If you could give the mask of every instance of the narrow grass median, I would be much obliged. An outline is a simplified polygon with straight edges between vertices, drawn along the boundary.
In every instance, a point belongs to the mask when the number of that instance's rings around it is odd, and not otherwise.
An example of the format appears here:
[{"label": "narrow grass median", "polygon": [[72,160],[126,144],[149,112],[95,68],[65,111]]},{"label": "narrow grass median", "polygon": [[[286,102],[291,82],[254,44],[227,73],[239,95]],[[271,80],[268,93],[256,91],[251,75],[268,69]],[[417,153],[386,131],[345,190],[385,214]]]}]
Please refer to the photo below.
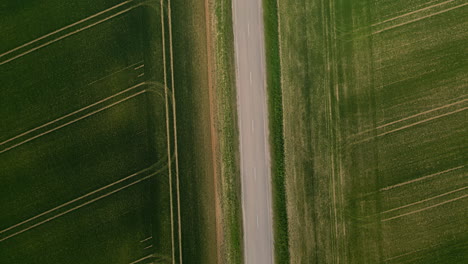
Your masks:
[{"label": "narrow grass median", "polygon": [[266,75],[268,99],[270,141],[271,151],[271,162],[273,202],[273,224],[275,255],[275,259],[276,263],[289,263],[289,255],[288,242],[289,238],[288,231],[288,220],[286,202],[285,175],[283,124],[282,89],[281,84],[281,74],[279,34],[277,0],[263,1],[264,15],[265,42],[266,54]]},{"label": "narrow grass median", "polygon": [[219,152],[221,159],[221,165],[218,174],[221,178],[221,191],[223,216],[224,246],[224,250],[223,263],[242,263],[243,256],[242,239],[242,215],[241,208],[240,177],[239,136],[238,127],[235,83],[234,52],[234,40],[232,20],[232,0],[226,0],[218,1],[212,0],[211,7],[214,23],[212,23],[214,43],[214,74],[215,100],[217,104],[216,118],[217,132],[219,136]]}]

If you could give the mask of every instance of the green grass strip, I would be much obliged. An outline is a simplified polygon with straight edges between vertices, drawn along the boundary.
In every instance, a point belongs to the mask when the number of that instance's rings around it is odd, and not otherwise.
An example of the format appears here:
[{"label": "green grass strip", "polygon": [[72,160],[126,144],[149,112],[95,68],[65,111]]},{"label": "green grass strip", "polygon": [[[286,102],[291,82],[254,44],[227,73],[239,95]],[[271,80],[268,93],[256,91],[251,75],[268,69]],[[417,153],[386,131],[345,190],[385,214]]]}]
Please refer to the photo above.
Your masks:
[{"label": "green grass strip", "polygon": [[285,176],[284,142],[283,131],[283,114],[282,103],[281,70],[279,45],[278,14],[277,0],[266,0],[263,2],[264,14],[264,19],[266,58],[266,66],[269,119],[271,158],[272,166],[273,215],[273,227],[275,246],[275,259],[276,263],[289,263],[288,230],[288,221],[286,203]]}]

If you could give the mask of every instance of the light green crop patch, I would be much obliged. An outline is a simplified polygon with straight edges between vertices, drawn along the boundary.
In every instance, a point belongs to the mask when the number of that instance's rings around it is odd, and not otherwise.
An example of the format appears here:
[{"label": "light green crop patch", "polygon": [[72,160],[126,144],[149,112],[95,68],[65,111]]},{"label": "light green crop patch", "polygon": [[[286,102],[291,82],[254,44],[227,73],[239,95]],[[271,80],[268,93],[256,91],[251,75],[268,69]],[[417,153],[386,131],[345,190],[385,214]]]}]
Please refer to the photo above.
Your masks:
[{"label": "light green crop patch", "polygon": [[467,204],[466,156],[463,150],[467,148],[466,101],[467,64],[465,59],[468,22],[463,19],[468,7],[463,1],[340,1],[279,1],[279,43],[283,108],[285,169],[290,263],[462,263],[467,258],[462,246],[466,241],[465,209]]}]

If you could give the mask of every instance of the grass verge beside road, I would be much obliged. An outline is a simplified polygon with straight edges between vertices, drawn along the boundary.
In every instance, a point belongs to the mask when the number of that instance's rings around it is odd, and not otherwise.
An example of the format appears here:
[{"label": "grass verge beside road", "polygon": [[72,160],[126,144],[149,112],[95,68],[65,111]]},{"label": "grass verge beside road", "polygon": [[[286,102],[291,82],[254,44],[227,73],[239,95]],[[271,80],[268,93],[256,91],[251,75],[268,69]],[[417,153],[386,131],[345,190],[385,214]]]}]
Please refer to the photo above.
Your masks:
[{"label": "grass verge beside road", "polygon": [[220,172],[219,170],[222,209],[223,219],[222,217],[224,237],[223,263],[242,263],[243,256],[242,237],[242,219],[240,185],[240,173],[239,140],[235,83],[234,48],[232,17],[232,0],[214,1],[210,0],[210,14],[213,21],[212,25],[214,53],[214,83],[216,110],[216,130],[218,134],[219,146],[218,151],[220,159]]},{"label": "grass verge beside road", "polygon": [[285,174],[283,124],[283,115],[281,77],[280,50],[279,42],[278,9],[276,0],[263,1],[266,57],[266,72],[268,100],[269,122],[271,154],[271,162],[273,201],[273,221],[275,256],[276,263],[289,263],[288,234],[288,220],[286,204]]}]

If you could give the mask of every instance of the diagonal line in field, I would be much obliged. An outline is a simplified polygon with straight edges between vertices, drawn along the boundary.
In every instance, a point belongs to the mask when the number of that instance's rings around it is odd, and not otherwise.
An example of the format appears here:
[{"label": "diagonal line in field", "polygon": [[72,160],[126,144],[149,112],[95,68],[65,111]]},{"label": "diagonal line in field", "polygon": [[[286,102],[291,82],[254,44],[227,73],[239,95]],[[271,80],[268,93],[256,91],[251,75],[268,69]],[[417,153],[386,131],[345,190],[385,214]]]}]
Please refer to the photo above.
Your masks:
[{"label": "diagonal line in field", "polygon": [[9,54],[15,51],[30,45],[36,42],[63,31],[72,27],[80,24],[94,18],[119,7],[132,2],[134,0],[129,0],[131,1],[125,1],[121,3],[109,8],[95,14],[83,19],[78,21],[59,29],[42,36],[26,43],[21,45],[2,54],[0,54],[0,58]]},{"label": "diagonal line in field", "polygon": [[139,4],[123,10],[101,20],[84,27],[81,28],[59,37],[53,40],[47,42],[31,49],[4,61],[0,62],[0,66],[10,62],[38,50],[47,46],[61,40],[78,33],[85,30],[93,27],[111,19],[120,15],[128,12],[140,6],[142,4]]},{"label": "diagonal line in field", "polygon": [[134,70],[138,70],[144,67],[146,65],[142,64],[141,65],[134,68]]},{"label": "diagonal line in field", "polygon": [[64,215],[81,208],[96,201],[100,200],[106,197],[118,192],[148,179],[154,176],[160,172],[156,172],[135,181],[108,193],[93,199],[82,204],[74,207],[61,213],[47,219],[39,222],[29,227],[22,230],[0,239],[0,243],[8,239],[18,235],[34,228],[43,224],[51,221],[59,217]]},{"label": "diagonal line in field", "polygon": [[403,217],[409,215],[417,213],[436,207],[452,202],[462,199],[468,196],[468,193],[467,195],[463,195],[459,197],[442,202],[434,205],[430,206],[417,210],[403,214],[396,216],[388,218],[382,220],[382,222],[384,222],[392,220]]},{"label": "diagonal line in field", "polygon": [[144,257],[130,263],[128,264],[135,264],[140,263],[140,262],[154,257],[154,255],[152,254],[149,255]]},{"label": "diagonal line in field", "polygon": [[37,130],[45,127],[55,123],[66,118],[81,112],[111,99],[122,94],[139,87],[146,84],[147,83],[143,82],[128,88],[122,91],[110,96],[96,102],[90,105],[84,107],[51,121],[37,127],[29,130],[11,138],[0,143],[0,146],[5,144],[16,139],[26,135]]},{"label": "diagonal line in field", "polygon": [[449,0],[444,2],[443,2],[429,6],[423,8],[397,16],[383,21],[372,24],[371,26],[375,26],[392,21],[406,16],[421,12],[422,11],[426,10],[439,6],[450,3],[450,2],[454,2],[456,0]]},{"label": "diagonal line in field", "polygon": [[150,245],[142,249],[145,250],[149,249],[153,247],[153,245]]},{"label": "diagonal line in field", "polygon": [[468,188],[466,185],[465,187],[461,188],[451,191],[438,195],[425,199],[412,203],[404,205],[399,207],[384,211],[381,213],[387,213],[405,208],[418,204],[419,204],[435,199],[457,192],[464,190]]},{"label": "diagonal line in field", "polygon": [[439,115],[426,119],[420,121],[392,130],[382,133],[377,135],[377,137],[385,136],[385,135],[393,133],[410,127],[423,123],[436,119],[453,114],[464,111],[464,110],[468,109],[468,107],[465,107],[454,111]]},{"label": "diagonal line in field", "polygon": [[149,170],[153,169],[156,164],[153,164],[153,165],[149,167],[139,171],[112,183],[97,189],[91,192],[76,198],[72,200],[62,204],[58,206],[48,210],[35,216],[25,220],[12,226],[0,231],[0,235],[1,234],[22,225],[32,221],[40,217],[45,215],[62,208],[66,206],[81,200],[94,194],[109,188],[115,185],[127,180],[135,177]]},{"label": "diagonal line in field", "polygon": [[39,134],[21,142],[9,147],[4,149],[0,151],[0,154],[22,145],[33,140],[62,128],[79,121],[95,114],[110,108],[114,106],[130,99],[146,92],[146,90],[141,90],[143,91],[138,92],[123,99],[113,103],[107,106],[80,117],[64,124]]},{"label": "diagonal line in field", "polygon": [[[415,117],[429,113],[442,109],[455,105],[463,103],[467,101],[468,101],[468,99],[464,99],[456,102],[444,105],[427,111],[421,112],[417,114],[406,117],[392,122],[387,123],[383,125],[377,126],[376,129],[380,129],[388,126],[397,123],[410,119]],[[467,96],[462,96],[465,97]]]},{"label": "diagonal line in field", "polygon": [[420,252],[425,250],[434,248],[439,246],[443,244],[441,243],[437,243],[439,244],[432,245],[428,247],[416,250],[411,251],[403,254],[391,257],[384,260],[386,262],[399,258],[410,255]]},{"label": "diagonal line in field", "polygon": [[384,188],[382,188],[378,191],[385,191],[402,186],[416,182],[430,178],[446,173],[452,171],[460,169],[464,167],[464,165],[460,166],[449,169],[435,173],[425,176],[415,179],[401,183],[386,187]]},{"label": "diagonal line in field", "polygon": [[[412,80],[420,78],[425,75],[434,74],[432,73],[436,72],[436,69],[432,69],[428,71],[422,71],[418,74],[416,75],[412,75],[409,77],[404,78],[395,80],[389,83],[384,84],[377,88],[381,89],[393,85],[397,83],[406,82],[404,81]],[[379,60],[375,62],[378,63],[379,63],[379,69],[385,68],[382,66],[382,60]]]},{"label": "diagonal line in field", "polygon": [[[340,30],[338,27],[338,31],[342,33],[341,36],[347,36],[356,33],[361,32],[370,28],[390,21],[394,19],[391,18],[381,22],[376,22],[376,23],[351,30],[352,31]],[[426,3],[417,5],[418,6],[414,6],[415,8],[418,7],[424,6],[425,4],[429,4],[435,2],[437,2],[437,0],[433,0]],[[400,16],[404,17],[406,15],[404,14]],[[422,9],[425,7],[421,8]],[[347,39],[350,40],[352,39]]]},{"label": "diagonal line in field", "polygon": [[378,34],[392,29],[396,28],[412,23],[417,22],[424,19],[450,11],[464,6],[468,5],[468,3],[465,3],[454,7],[448,8],[444,10],[437,12],[415,19],[402,23],[385,28],[384,29],[373,32],[372,35]]},{"label": "diagonal line in field", "polygon": [[140,243],[143,243],[153,238],[153,236],[150,236],[142,240],[140,240]]},{"label": "diagonal line in field", "polygon": [[109,77],[126,70],[141,63],[143,63],[143,59],[142,61],[137,62],[133,64],[127,66],[111,73],[89,83],[85,86],[88,86],[103,80]]},{"label": "diagonal line in field", "polygon": [[[423,115],[436,111],[446,108],[463,103],[467,101],[468,101],[468,99],[465,99],[451,103],[438,107],[425,111],[409,116],[402,118],[398,120],[394,121],[378,126],[375,128],[365,130],[361,132],[355,134],[350,137],[353,137],[358,136],[372,131],[376,129],[381,129],[394,124],[404,121]],[[462,96],[455,99],[457,99],[466,97],[466,94]]]}]

